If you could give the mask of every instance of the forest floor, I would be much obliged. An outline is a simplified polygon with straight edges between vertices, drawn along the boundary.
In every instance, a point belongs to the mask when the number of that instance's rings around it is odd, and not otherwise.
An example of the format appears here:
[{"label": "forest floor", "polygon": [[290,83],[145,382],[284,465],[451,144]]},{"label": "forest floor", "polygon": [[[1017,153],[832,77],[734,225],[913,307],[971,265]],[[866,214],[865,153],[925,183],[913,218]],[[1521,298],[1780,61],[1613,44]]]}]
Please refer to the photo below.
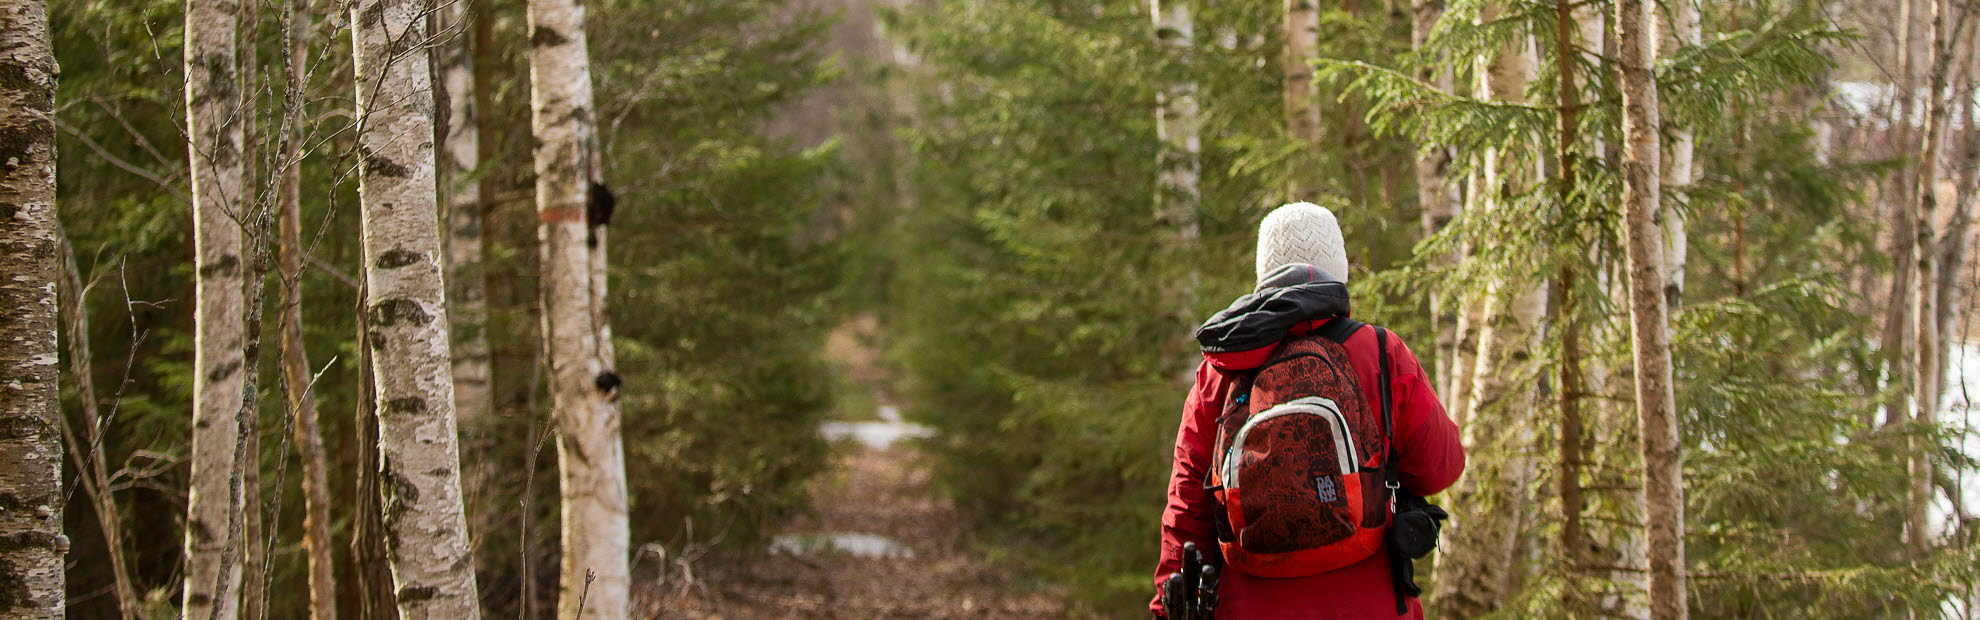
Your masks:
[{"label": "forest floor", "polygon": [[[982,558],[969,544],[965,517],[932,486],[929,457],[910,441],[928,430],[900,420],[897,408],[883,404],[877,389],[873,418],[842,411],[840,418],[860,420],[826,422],[820,432],[834,441],[833,465],[809,484],[814,511],[783,526],[764,553],[731,558],[702,560],[693,566],[694,580],[675,579],[673,584],[649,582],[648,591],[635,594],[637,616],[653,618],[1059,618],[1070,613],[1062,596],[1028,583]],[[827,356],[847,364],[854,385],[874,387],[872,358],[838,332]]]}]

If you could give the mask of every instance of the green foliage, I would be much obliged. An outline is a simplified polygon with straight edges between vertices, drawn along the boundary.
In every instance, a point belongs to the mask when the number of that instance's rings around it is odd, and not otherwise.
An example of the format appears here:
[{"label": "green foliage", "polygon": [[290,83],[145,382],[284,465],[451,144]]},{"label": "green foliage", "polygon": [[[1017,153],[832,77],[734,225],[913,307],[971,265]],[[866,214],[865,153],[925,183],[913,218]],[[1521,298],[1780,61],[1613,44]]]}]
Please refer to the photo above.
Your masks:
[{"label": "green foliage", "polygon": [[[1251,3],[1205,5],[1196,15],[1197,47],[1178,55],[1156,46],[1145,2],[936,2],[890,14],[888,26],[924,66],[913,129],[906,133],[913,203],[868,216],[900,222],[881,250],[898,261],[879,311],[892,339],[892,361],[907,374],[912,417],[937,427],[938,481],[976,515],[987,545],[1098,609],[1117,612],[1145,605],[1179,411],[1197,351],[1187,337],[1196,322],[1251,286],[1251,230],[1292,178],[1320,186],[1350,228],[1350,251],[1357,265],[1379,265],[1403,251],[1409,237],[1392,233],[1384,201],[1404,200],[1379,189],[1381,176],[1406,169],[1397,141],[1334,136],[1326,147],[1288,140],[1281,129],[1277,34],[1278,8]],[[1204,114],[1199,244],[1183,243],[1154,201],[1160,149],[1155,133],[1155,94],[1160,78],[1194,81]],[[1332,12],[1323,17],[1323,37],[1344,48],[1385,54],[1397,31],[1388,17]],[[1327,100],[1330,113],[1359,103]]]}]

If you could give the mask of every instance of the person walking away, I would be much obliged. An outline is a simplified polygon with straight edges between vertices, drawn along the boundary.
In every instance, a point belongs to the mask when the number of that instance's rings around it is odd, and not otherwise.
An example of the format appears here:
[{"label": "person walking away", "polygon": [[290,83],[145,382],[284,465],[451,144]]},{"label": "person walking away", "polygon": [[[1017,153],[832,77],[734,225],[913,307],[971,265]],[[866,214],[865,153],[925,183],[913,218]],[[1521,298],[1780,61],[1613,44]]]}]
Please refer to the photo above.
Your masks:
[{"label": "person walking away", "polygon": [[[1456,429],[1411,350],[1391,332],[1350,319],[1346,255],[1338,222],[1330,210],[1306,202],[1274,209],[1261,223],[1256,258],[1257,288],[1208,320],[1196,333],[1204,355],[1183,410],[1161,530],[1161,553],[1155,576],[1158,592],[1149,609],[1156,617],[1168,618],[1159,588],[1182,567],[1184,543],[1192,543],[1221,574],[1215,617],[1251,619],[1421,618],[1423,612],[1408,584],[1407,559],[1391,561],[1391,545],[1424,548],[1419,536],[1401,544],[1387,540],[1396,500],[1442,513],[1420,500],[1450,487],[1461,474],[1466,458]],[[1427,521],[1417,512],[1410,524]]]}]

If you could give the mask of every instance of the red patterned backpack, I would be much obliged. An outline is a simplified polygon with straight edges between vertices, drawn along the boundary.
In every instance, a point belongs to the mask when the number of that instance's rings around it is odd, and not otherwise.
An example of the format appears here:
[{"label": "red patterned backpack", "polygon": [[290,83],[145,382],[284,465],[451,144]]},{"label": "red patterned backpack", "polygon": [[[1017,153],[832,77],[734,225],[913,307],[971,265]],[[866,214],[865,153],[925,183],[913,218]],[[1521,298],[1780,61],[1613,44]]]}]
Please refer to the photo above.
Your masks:
[{"label": "red patterned backpack", "polygon": [[1389,458],[1392,430],[1386,330],[1375,327],[1380,361],[1380,409],[1367,403],[1343,342],[1366,324],[1339,316],[1307,334],[1286,337],[1266,363],[1242,375],[1218,422],[1218,436],[1207,486],[1223,507],[1217,514],[1220,545],[1227,565],[1248,574],[1271,578],[1308,576],[1335,570],[1368,558],[1382,548],[1397,479]]}]

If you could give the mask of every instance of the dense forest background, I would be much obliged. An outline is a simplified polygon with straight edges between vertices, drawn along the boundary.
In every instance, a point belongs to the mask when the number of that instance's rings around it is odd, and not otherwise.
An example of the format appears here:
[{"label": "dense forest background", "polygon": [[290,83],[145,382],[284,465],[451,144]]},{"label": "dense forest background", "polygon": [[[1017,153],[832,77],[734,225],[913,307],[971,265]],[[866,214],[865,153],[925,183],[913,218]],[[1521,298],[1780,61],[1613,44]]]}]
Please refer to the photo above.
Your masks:
[{"label": "dense forest background", "polygon": [[[1351,252],[1355,314],[1409,340],[1463,429],[1472,463],[1459,487],[1437,499],[1457,515],[1438,554],[1420,565],[1434,616],[1648,616],[1644,514],[1625,245],[1622,90],[1613,1],[1482,0],[1222,2],[987,0],[589,0],[585,5],[597,141],[594,177],[615,196],[607,269],[630,510],[634,614],[672,616],[692,597],[720,598],[722,567],[760,557],[785,525],[821,511],[815,489],[837,463],[821,422],[865,419],[884,403],[932,430],[914,463],[960,511],[968,554],[1016,577],[999,586],[1066,598],[1070,615],[1144,615],[1179,411],[1197,355],[1190,331],[1252,285],[1253,231],[1270,208],[1303,199],[1335,210]],[[1980,587],[1980,451],[1969,397],[1973,213],[1980,206],[1979,5],[1939,0],[1670,0],[1653,6],[1662,123],[1664,247],[1677,256],[1669,302],[1690,613],[1710,617],[1973,617]],[[182,1],[55,0],[48,5],[61,83],[55,100],[60,214],[74,276],[63,297],[84,321],[64,323],[63,415],[78,438],[65,471],[69,614],[116,618],[119,563],[150,616],[172,617],[180,606],[196,328]],[[531,126],[532,32],[523,0],[460,0],[465,17],[419,43],[472,56],[473,90],[436,94],[473,100],[480,142],[467,220],[480,229],[492,411],[460,456],[481,604],[488,615],[546,616],[558,604],[558,460],[546,367]],[[384,570],[362,560],[369,383],[360,370],[360,224],[350,6],[306,1],[309,71],[291,83],[281,2],[240,2],[244,123],[269,145],[247,167],[253,201],[274,202],[284,113],[301,106],[301,323],[327,455],[340,600],[360,600]],[[302,464],[289,400],[260,398],[252,465],[265,534],[265,617],[308,614]],[[1943,397],[1918,398],[1915,320],[1923,296],[1938,338]],[[286,390],[272,323],[282,276],[267,272],[260,390]],[[109,524],[78,483],[99,454],[114,475],[101,490],[123,517]],[[878,356],[857,370],[826,344],[834,336]],[[1913,273],[1919,246],[1938,269]]]}]

